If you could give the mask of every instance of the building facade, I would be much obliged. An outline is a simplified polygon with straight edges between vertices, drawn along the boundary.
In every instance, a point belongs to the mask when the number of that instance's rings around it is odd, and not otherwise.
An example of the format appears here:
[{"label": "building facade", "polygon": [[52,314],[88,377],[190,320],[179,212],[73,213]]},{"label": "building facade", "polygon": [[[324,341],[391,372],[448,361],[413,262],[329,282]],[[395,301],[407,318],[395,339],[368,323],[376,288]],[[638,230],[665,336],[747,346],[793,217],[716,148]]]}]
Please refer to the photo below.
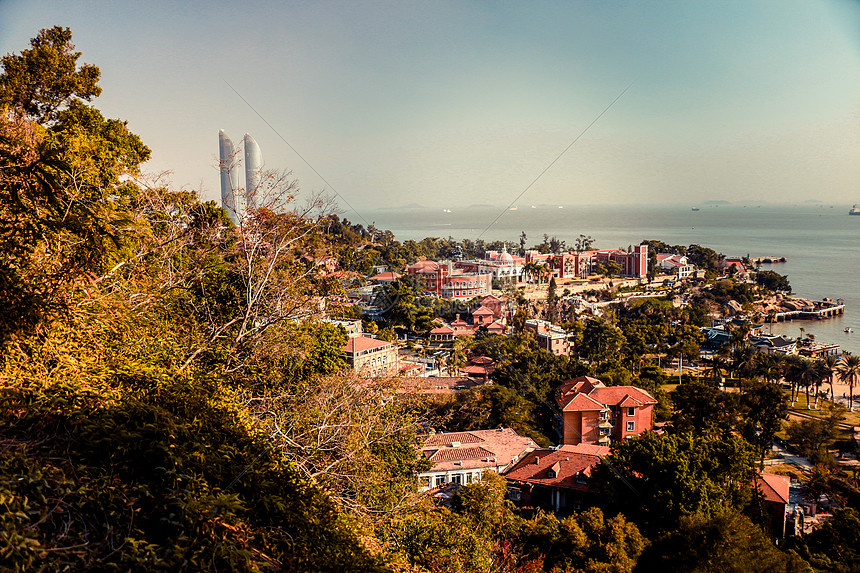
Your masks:
[{"label": "building facade", "polygon": [[658,402],[645,391],[633,386],[612,386],[608,387],[599,380],[584,376],[563,382],[556,399],[561,411],[561,427],[559,432],[565,445],[589,444],[607,446],[614,442],[637,436],[653,427],[653,406]]},{"label": "building facade", "polygon": [[423,490],[441,486],[448,483],[464,484],[480,479],[482,473],[487,470],[501,474],[538,445],[530,438],[519,435],[509,427],[489,430],[477,430],[465,432],[439,433],[430,434],[426,437],[422,450],[423,457],[433,462],[433,468],[418,475],[419,485]]},{"label": "building facade", "polygon": [[353,370],[361,375],[372,377],[396,374],[398,369],[398,355],[396,346],[389,342],[364,336],[355,336],[350,339],[343,349],[345,361]]},{"label": "building facade", "polygon": [[238,224],[240,219],[239,213],[242,212],[242,207],[236,204],[240,194],[239,165],[232,142],[223,130],[219,130],[219,165],[221,189],[221,205],[227,212],[234,224]]},{"label": "building facade", "polygon": [[504,474],[507,480],[509,499],[519,506],[532,506],[555,512],[566,512],[580,510],[592,505],[597,501],[598,491],[589,481],[594,467],[600,463],[601,459],[610,453],[609,447],[580,444],[578,445],[563,445],[556,448],[548,448],[536,449],[530,452]]},{"label": "building facade", "polygon": [[423,291],[428,294],[433,294],[442,298],[467,300],[476,297],[489,295],[492,290],[492,274],[488,272],[468,272],[455,266],[454,262],[448,261],[433,262],[424,260],[407,267],[407,274],[422,278],[424,286]]}]

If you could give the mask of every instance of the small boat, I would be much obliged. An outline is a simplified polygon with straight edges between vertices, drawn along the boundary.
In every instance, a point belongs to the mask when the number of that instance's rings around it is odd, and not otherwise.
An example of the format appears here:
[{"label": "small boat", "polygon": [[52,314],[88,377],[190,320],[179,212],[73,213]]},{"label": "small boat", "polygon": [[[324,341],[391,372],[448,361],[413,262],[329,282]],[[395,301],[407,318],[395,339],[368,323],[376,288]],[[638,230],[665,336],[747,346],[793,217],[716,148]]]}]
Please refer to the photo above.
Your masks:
[{"label": "small boat", "polygon": [[844,330],[845,333],[853,333],[853,329],[849,327],[846,327]]},{"label": "small boat", "polygon": [[860,215],[860,208],[859,210],[856,204],[854,204],[849,212],[849,215]]},{"label": "small boat", "polygon": [[700,211],[700,209],[695,207],[694,207],[690,209],[692,210],[691,211],[695,212]]}]

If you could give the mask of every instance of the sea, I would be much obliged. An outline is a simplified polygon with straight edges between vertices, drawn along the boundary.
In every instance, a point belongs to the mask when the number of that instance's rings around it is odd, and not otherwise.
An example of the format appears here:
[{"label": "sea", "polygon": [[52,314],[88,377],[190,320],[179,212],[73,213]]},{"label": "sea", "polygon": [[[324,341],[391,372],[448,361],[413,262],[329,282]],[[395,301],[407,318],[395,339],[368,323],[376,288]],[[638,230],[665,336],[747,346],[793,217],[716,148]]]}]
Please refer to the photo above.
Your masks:
[{"label": "sea", "polygon": [[845,315],[825,320],[799,320],[764,326],[766,331],[793,337],[799,336],[802,328],[822,342],[839,344],[846,351],[860,355],[860,216],[848,216],[849,206],[841,204],[807,203],[796,205],[741,204],[713,202],[699,205],[519,205],[514,209],[484,205],[431,209],[422,207],[367,210],[355,217],[345,214],[348,219],[373,223],[378,229],[391,230],[399,242],[430,237],[493,241],[503,240],[518,248],[520,233],[526,232],[528,247],[542,242],[545,234],[563,240],[571,248],[580,234],[593,237],[595,248],[625,248],[645,240],[660,240],[673,245],[702,245],[730,257],[785,257],[788,262],[761,266],[787,276],[795,296],[818,300],[824,297],[843,299],[846,306]]}]

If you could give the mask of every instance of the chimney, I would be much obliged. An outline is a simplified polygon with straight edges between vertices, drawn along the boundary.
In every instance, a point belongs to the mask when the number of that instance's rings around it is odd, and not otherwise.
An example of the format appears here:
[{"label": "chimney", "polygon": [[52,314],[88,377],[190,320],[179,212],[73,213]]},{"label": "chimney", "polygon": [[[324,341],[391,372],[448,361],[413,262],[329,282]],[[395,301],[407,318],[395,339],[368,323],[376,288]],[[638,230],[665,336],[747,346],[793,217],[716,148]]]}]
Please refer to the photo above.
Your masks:
[{"label": "chimney", "polygon": [[539,464],[540,460],[540,458],[539,456],[535,456],[534,460],[536,465]]}]

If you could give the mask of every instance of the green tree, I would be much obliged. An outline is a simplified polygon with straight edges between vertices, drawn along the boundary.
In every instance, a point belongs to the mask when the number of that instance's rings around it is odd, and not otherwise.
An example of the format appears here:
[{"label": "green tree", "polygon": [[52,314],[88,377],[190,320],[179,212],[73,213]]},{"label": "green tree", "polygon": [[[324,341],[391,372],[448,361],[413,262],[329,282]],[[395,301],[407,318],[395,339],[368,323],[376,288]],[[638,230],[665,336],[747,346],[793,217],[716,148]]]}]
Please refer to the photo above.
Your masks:
[{"label": "green tree", "polygon": [[690,380],[678,386],[671,394],[673,406],[672,424],[675,431],[680,433],[691,432],[697,435],[726,435],[735,427],[736,405],[737,401],[733,394],[728,394],[721,391],[714,382],[701,380]]},{"label": "green tree", "polygon": [[845,408],[838,405],[827,406],[826,416],[790,422],[786,428],[788,440],[801,454],[810,458],[813,463],[833,464],[833,458],[829,450],[839,435],[839,424],[844,416]]},{"label": "green tree", "polygon": [[598,469],[598,480],[611,507],[621,510],[636,522],[646,524],[649,528],[669,530],[675,527],[683,516],[693,515],[708,518],[718,515],[729,507],[742,507],[748,498],[748,490],[741,484],[749,482],[754,454],[745,440],[735,435],[722,436],[664,435],[647,432],[636,439],[622,442]]},{"label": "green tree", "polygon": [[747,391],[740,399],[740,429],[743,436],[756,450],[762,465],[765,454],[772,446],[776,432],[781,429],[783,422],[787,419],[788,401],[781,389],[776,383],[756,381],[748,387]]},{"label": "green tree", "polygon": [[860,356],[853,355],[843,356],[841,364],[837,368],[837,374],[841,381],[849,386],[849,411],[853,411],[853,393],[854,387],[860,379]]},{"label": "green tree", "polygon": [[0,77],[0,106],[4,111],[10,109],[21,114],[25,117],[44,125],[54,122],[60,111],[76,98],[89,101],[101,94],[101,89],[97,84],[101,73],[96,66],[85,64],[78,68],[77,61],[82,53],[74,51],[71,29],[56,26],[49,29],[42,29],[36,37],[30,40],[31,49],[23,51],[19,54],[9,54],[2,58],[3,73]]},{"label": "green tree", "polygon": [[558,298],[557,287],[555,277],[552,277],[549,282],[547,291],[546,302],[547,311],[546,315],[548,320],[551,322],[555,322],[558,317]]},{"label": "green tree", "polygon": [[682,518],[678,529],[660,538],[643,552],[636,567],[635,572],[653,572],[670,571],[682,573],[702,573],[711,572],[744,573],[752,571],[764,573],[806,572],[811,571],[807,564],[794,553],[783,553],[770,541],[760,528],[739,512],[729,510],[710,517],[695,515]]}]

